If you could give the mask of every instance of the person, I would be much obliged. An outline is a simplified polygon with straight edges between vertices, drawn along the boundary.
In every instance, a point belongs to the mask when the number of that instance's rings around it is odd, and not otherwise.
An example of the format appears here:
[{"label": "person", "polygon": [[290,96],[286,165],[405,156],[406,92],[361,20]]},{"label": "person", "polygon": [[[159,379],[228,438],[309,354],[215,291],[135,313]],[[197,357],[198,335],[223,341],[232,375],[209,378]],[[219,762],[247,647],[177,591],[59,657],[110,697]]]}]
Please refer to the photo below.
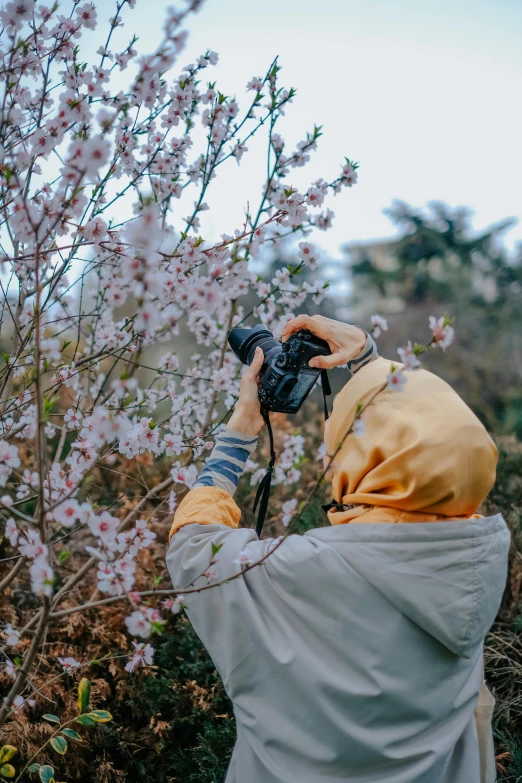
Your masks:
[{"label": "person", "polygon": [[[175,590],[205,588],[183,596],[188,617],[219,671],[234,709],[238,732],[225,783],[479,783],[482,778],[474,712],[483,677],[483,642],[496,615],[506,581],[509,532],[501,515],[484,518],[475,513],[495,482],[496,448],[481,423],[449,385],[423,368],[410,372],[402,392],[384,389],[391,362],[379,357],[362,329],[321,317],[299,316],[286,325],[283,338],[304,327],[329,342],[333,355],[314,359],[315,366],[350,365],[353,375],[336,397],[326,433],[328,452],[337,453],[331,466],[334,507],[328,512],[330,524],[282,540],[259,539],[253,529],[238,527],[241,513],[231,496],[263,425],[257,394],[257,377],[264,358],[259,352],[242,379],[239,401],[229,422],[217,437],[215,448],[193,489],[185,496],[175,514],[166,560]],[[364,404],[364,434],[346,436],[360,404]],[[220,586],[206,586],[241,572],[241,563],[264,559],[263,563]]]}]

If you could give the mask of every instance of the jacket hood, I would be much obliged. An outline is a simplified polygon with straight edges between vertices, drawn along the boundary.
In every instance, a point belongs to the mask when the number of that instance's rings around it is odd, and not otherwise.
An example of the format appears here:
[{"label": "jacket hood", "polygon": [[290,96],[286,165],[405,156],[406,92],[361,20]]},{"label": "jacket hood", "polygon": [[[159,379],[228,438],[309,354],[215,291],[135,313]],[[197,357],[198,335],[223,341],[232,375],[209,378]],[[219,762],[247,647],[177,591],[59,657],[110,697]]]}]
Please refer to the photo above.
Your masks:
[{"label": "jacket hood", "polygon": [[494,621],[506,582],[510,534],[502,515],[447,522],[443,521],[432,524],[348,524],[316,529],[304,534],[330,544],[347,564],[379,591],[403,614],[455,654],[468,657],[486,634]]}]

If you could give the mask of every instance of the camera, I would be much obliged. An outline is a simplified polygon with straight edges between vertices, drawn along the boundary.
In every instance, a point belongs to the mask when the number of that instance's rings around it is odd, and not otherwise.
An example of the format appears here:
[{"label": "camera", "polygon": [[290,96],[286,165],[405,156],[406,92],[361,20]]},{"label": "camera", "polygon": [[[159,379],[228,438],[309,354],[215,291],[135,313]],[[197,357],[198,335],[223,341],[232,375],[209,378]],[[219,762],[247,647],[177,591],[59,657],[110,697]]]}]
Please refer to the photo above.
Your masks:
[{"label": "camera", "polygon": [[259,399],[263,408],[277,412],[296,413],[310,392],[321,373],[321,369],[310,367],[308,363],[311,358],[331,353],[327,342],[317,337],[307,330],[303,329],[294,334],[284,343],[277,341],[266,327],[259,325],[254,328],[234,328],[229,335],[228,342],[233,352],[243,364],[250,364],[256,348],[261,347],[264,353],[264,363],[259,376]]}]

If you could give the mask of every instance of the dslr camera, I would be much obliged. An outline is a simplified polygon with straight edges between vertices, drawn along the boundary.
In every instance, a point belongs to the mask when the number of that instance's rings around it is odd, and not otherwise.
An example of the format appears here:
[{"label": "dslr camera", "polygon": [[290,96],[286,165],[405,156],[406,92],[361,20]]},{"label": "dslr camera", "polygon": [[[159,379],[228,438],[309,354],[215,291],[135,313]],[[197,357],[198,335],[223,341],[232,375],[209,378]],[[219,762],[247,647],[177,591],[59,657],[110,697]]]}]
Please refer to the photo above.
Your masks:
[{"label": "dslr camera", "polygon": [[327,355],[331,353],[327,342],[317,337],[307,330],[303,329],[294,334],[284,343],[277,341],[266,327],[259,325],[254,328],[235,328],[230,332],[228,340],[231,349],[242,363],[250,365],[256,348],[261,347],[264,353],[264,362],[259,377],[259,399],[262,407],[268,410],[296,414],[321,374],[321,369],[309,367],[309,360],[316,356]]}]

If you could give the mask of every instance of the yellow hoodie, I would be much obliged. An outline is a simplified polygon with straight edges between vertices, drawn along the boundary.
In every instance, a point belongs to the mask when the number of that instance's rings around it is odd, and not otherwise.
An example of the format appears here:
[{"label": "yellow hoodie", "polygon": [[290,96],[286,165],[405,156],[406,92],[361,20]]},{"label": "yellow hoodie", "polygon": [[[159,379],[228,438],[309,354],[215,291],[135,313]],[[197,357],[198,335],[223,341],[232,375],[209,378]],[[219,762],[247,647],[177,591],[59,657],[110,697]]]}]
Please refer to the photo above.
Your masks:
[{"label": "yellow hoodie", "polygon": [[330,511],[328,515],[332,525],[349,522],[412,522],[470,518],[487,495],[494,483],[497,457],[496,447],[481,423],[453,389],[441,379],[426,370],[419,369],[406,373],[407,381],[401,392],[382,388],[390,371],[390,361],[381,357],[365,367],[350,380],[336,397],[327,432],[328,453],[333,455],[354,421],[357,405],[369,406],[362,412],[365,434],[357,438],[353,433],[346,437],[334,459],[332,488],[334,502],[352,507],[342,511]]}]

